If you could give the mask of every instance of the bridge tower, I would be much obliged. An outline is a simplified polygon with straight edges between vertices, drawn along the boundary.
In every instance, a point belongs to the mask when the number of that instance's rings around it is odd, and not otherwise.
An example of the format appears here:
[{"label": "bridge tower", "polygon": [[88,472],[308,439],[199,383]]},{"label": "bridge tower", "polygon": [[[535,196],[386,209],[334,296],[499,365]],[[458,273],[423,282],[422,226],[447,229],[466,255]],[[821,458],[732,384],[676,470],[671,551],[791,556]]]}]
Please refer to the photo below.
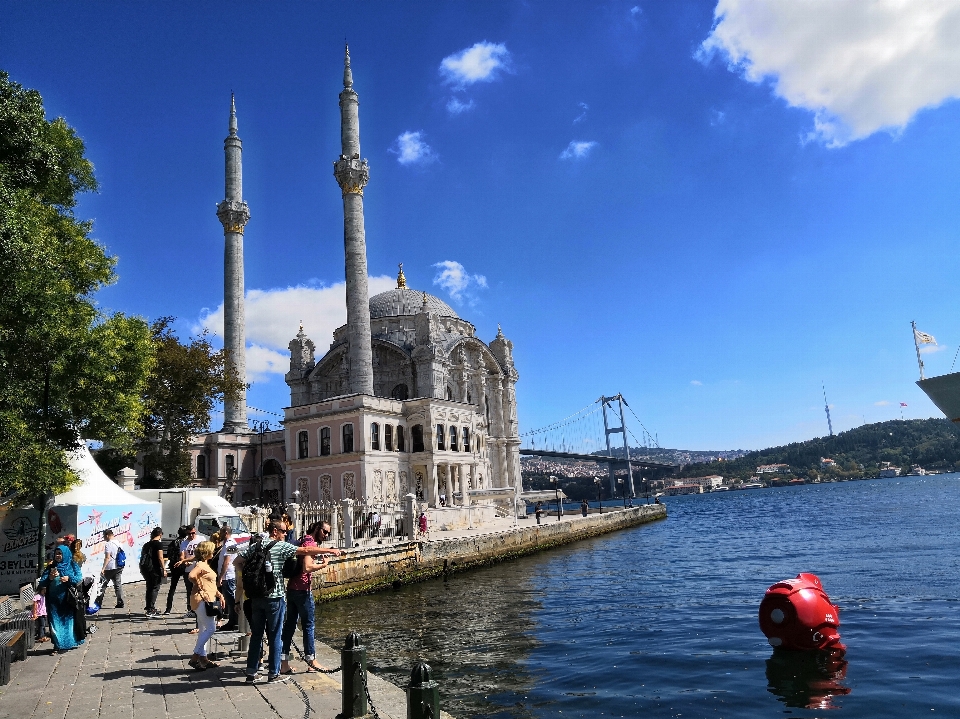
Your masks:
[{"label": "bridge tower", "polygon": [[[610,435],[618,433],[622,434],[628,477],[628,484],[627,488],[632,498],[634,494],[634,488],[629,453],[627,434],[623,408],[626,402],[620,393],[613,397],[602,396],[598,401],[602,403],[603,418],[608,456],[611,456],[611,448]],[[619,413],[620,426],[611,428],[608,421],[607,409],[610,405],[611,413],[615,411],[612,404],[615,400],[618,402],[617,409]],[[612,462],[608,465],[610,478],[611,496],[615,498],[616,492],[615,466]]]}]

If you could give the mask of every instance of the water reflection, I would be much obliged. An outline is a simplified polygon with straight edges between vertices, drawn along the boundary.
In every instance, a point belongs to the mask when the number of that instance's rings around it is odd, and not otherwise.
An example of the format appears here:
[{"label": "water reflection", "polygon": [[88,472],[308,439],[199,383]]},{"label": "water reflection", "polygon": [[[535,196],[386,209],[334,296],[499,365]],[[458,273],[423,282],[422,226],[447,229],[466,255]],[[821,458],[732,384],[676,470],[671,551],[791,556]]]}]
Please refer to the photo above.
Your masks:
[{"label": "water reflection", "polygon": [[[444,709],[455,715],[482,717],[532,717],[525,700],[536,680],[522,664],[535,646],[533,614],[540,608],[540,595],[516,564],[456,575],[446,581],[436,580],[374,595],[321,605],[316,632],[318,640],[338,648],[349,631],[358,631],[368,649],[369,669],[398,685],[407,685],[413,665],[422,658],[434,669],[434,678],[441,682]],[[495,579],[483,575],[495,570]]]},{"label": "water reflection", "polygon": [[833,697],[850,694],[851,690],[840,682],[846,675],[848,663],[844,658],[843,652],[797,651],[782,649],[774,649],[772,655],[766,662],[766,675],[768,682],[768,690],[779,698],[787,707],[818,709],[838,709],[832,702]]}]

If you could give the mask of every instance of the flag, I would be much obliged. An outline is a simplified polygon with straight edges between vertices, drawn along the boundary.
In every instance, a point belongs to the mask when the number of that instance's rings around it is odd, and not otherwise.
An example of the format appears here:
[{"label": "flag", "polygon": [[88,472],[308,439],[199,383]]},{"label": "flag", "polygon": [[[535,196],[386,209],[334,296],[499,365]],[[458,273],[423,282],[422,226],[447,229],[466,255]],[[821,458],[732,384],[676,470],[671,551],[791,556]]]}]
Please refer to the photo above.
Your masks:
[{"label": "flag", "polygon": [[900,402],[900,406],[902,407],[906,407],[908,406],[907,403]]},{"label": "flag", "polygon": [[937,343],[933,336],[918,330],[914,330],[915,337],[918,344],[932,344],[936,345]]}]

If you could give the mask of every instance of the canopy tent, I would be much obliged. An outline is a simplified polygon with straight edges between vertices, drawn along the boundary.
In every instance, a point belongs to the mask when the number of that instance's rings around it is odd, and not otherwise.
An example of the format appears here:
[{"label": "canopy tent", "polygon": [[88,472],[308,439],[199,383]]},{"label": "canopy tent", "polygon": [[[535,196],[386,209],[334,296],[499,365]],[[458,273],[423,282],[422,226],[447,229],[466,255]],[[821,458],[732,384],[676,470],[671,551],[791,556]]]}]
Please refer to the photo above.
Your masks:
[{"label": "canopy tent", "polygon": [[54,505],[124,505],[155,504],[141,499],[123,489],[107,476],[97,464],[87,446],[83,444],[78,450],[67,454],[67,459],[71,470],[80,478],[81,482],[64,493],[56,495]]}]

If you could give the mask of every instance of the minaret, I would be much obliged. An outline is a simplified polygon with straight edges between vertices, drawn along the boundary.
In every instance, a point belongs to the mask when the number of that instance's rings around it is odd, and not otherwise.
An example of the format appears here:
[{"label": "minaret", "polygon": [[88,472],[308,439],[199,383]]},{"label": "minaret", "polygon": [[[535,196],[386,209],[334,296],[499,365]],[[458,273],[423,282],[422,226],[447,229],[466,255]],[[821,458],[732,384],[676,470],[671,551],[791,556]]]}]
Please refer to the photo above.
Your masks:
[{"label": "minaret", "polygon": [[[227,355],[227,360],[237,371],[241,380],[245,382],[244,278],[243,257],[243,235],[245,225],[249,219],[249,208],[242,198],[242,143],[237,134],[237,123],[234,98],[232,94],[228,137],[224,140],[225,158],[225,200],[217,206],[217,215],[224,227],[225,248],[224,259],[224,345]],[[245,388],[235,399],[224,401],[225,421],[222,432],[246,433],[250,431],[247,422]]]},{"label": "minaret", "polygon": [[374,395],[368,282],[363,206],[363,189],[369,178],[368,162],[360,157],[358,102],[358,94],[354,91],[348,46],[345,51],[344,88],[340,94],[342,155],[334,164],[334,175],[342,191],[344,211],[344,231],[349,379],[349,392]]}]

